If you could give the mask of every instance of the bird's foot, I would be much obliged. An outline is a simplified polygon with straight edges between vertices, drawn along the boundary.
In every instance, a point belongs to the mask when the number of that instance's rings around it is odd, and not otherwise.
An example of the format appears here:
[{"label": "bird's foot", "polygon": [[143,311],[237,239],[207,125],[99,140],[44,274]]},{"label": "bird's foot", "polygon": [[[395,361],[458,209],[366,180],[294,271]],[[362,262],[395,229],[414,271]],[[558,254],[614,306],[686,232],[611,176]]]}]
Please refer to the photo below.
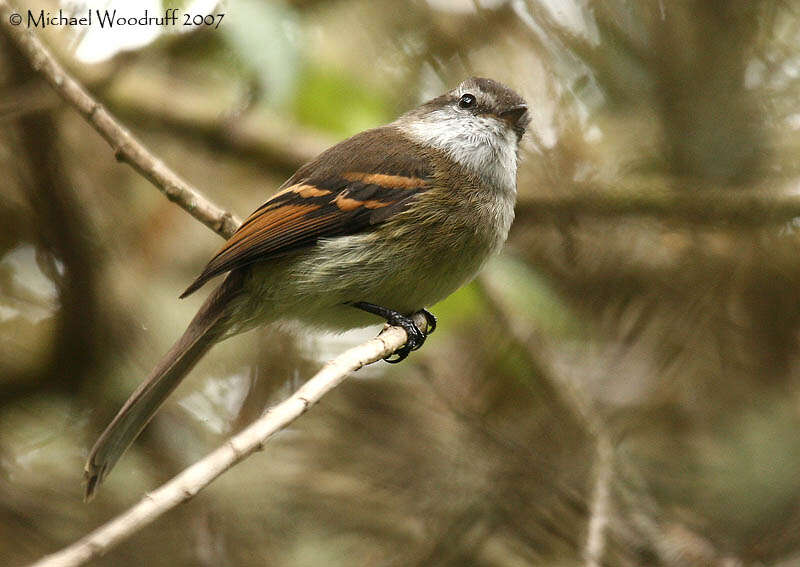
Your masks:
[{"label": "bird's foot", "polygon": [[411,351],[418,350],[424,343],[427,336],[434,332],[437,324],[437,318],[425,308],[420,311],[426,319],[426,332],[422,332],[412,318],[388,308],[365,302],[354,302],[349,305],[384,318],[389,325],[402,327],[406,332],[408,337],[404,346],[383,359],[389,363],[398,363],[405,359]]}]

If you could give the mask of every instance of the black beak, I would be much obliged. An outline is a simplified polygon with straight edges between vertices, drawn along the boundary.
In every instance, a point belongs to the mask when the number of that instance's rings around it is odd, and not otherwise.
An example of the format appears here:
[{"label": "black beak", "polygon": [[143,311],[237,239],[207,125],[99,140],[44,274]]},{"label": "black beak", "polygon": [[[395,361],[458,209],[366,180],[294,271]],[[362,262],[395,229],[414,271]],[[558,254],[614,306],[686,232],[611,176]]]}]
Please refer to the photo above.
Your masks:
[{"label": "black beak", "polygon": [[508,122],[510,126],[514,127],[521,126],[524,128],[526,124],[520,124],[520,121],[527,112],[527,105],[521,104],[506,109],[499,113],[500,118]]}]

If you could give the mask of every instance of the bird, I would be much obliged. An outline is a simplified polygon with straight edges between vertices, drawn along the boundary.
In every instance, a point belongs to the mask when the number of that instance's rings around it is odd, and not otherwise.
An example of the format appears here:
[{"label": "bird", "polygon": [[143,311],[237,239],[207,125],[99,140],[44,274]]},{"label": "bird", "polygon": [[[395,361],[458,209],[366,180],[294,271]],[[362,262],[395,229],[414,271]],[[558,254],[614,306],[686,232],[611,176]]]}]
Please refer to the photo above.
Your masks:
[{"label": "bird", "polygon": [[[412,109],[388,124],[362,132],[338,143],[304,165],[242,223],[180,297],[191,295],[216,277],[220,279],[182,335],[120,409],[90,451],[85,468],[86,499],[90,500],[103,480],[178,384],[214,344],[252,328],[283,321],[297,321],[309,328],[336,332],[370,325],[382,320],[405,329],[409,339],[387,362],[398,362],[420,347],[437,322],[428,309],[474,278],[489,258],[502,248],[514,217],[520,142],[530,120],[526,101],[512,89],[493,79],[470,77],[455,88]],[[422,332],[410,316],[421,311],[427,319],[426,332]]]}]

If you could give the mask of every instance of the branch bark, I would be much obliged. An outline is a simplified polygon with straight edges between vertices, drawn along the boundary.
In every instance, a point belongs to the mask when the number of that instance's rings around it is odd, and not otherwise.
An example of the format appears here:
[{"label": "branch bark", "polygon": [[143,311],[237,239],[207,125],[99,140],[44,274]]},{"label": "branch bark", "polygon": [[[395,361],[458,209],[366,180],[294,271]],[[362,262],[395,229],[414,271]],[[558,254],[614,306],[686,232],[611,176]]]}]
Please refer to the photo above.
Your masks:
[{"label": "branch bark", "polygon": [[230,237],[241,222],[230,212],[214,204],[161,161],[125,128],[64,69],[35,35],[23,25],[15,26],[9,23],[11,15],[16,13],[6,0],[0,0],[0,27],[25,56],[34,70],[43,77],[60,96],[80,113],[84,118],[111,146],[117,160],[127,163],[159,189],[169,199],[177,204],[202,223],[224,237]]},{"label": "branch bark", "polygon": [[[406,331],[398,327],[387,327],[380,335],[341,354],[329,362],[289,398],[270,409],[260,418],[231,438],[223,445],[154,491],[149,493],[130,509],[66,548],[36,562],[30,567],[71,567],[81,565],[103,554],[166,512],[191,498],[223,473],[261,448],[273,434],[287,426],[304,413],[327,393],[345,380],[348,374],[389,355],[402,346],[407,339]],[[425,328],[426,320],[421,314],[416,314],[415,321],[420,328]]]}]

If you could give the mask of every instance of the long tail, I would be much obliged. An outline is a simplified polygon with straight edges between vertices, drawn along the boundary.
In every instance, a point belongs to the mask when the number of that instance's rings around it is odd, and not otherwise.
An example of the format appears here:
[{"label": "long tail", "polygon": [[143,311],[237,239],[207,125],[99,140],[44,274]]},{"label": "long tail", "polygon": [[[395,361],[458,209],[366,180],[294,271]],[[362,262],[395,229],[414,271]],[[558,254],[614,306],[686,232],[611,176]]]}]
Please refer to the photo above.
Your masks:
[{"label": "long tail", "polygon": [[233,272],[207,299],[182,336],[161,360],[146,379],[129,398],[101,435],[90,452],[85,468],[86,488],[85,497],[87,501],[92,498],[99,485],[170,394],[205,353],[222,338],[229,325],[231,302],[240,292],[241,287],[239,274]]}]

